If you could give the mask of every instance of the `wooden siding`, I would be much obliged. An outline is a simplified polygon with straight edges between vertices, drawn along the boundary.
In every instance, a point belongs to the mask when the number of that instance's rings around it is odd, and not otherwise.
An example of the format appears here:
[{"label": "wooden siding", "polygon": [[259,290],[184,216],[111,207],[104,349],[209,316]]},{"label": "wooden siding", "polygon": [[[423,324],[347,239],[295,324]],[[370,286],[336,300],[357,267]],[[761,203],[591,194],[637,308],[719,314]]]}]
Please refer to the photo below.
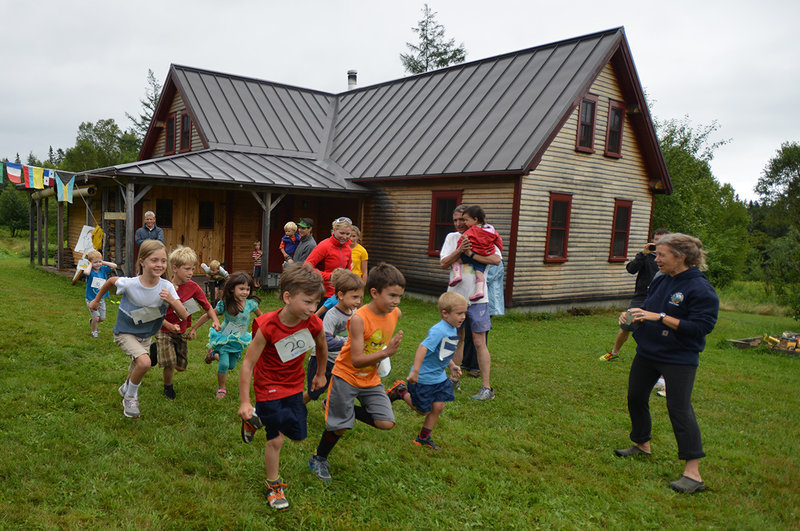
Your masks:
[{"label": "wooden siding", "polygon": [[485,178],[481,179],[445,180],[429,180],[400,183],[390,183],[372,187],[375,191],[370,200],[364,202],[364,223],[363,232],[364,246],[368,250],[370,268],[381,262],[388,262],[399,268],[407,278],[407,290],[438,295],[447,289],[448,271],[441,269],[438,256],[428,256],[432,190],[462,190],[462,203],[481,205],[486,213],[487,222],[494,225],[506,244],[509,240],[512,212],[514,179]]},{"label": "wooden siding", "polygon": [[[176,143],[176,153],[180,153],[180,116],[182,111],[186,110],[186,106],[179,92],[176,91],[175,96],[170,106],[168,113],[175,113],[176,121],[175,141]],[[165,145],[166,139],[165,128],[158,129],[158,134],[154,149],[150,158],[156,158],[164,156]],[[198,151],[204,149],[201,139],[194,120],[192,120],[191,129],[191,151]]]},{"label": "wooden siding", "polygon": [[[652,193],[648,186],[648,177],[637,140],[634,136],[630,121],[626,114],[623,128],[622,157],[618,159],[604,156],[609,105],[609,99],[624,101],[613,67],[608,63],[589,90],[599,98],[597,107],[594,154],[579,153],[575,150],[578,119],[578,109],[572,114],[545,153],[536,169],[523,178],[522,184],[515,274],[512,298],[514,306],[616,299],[632,296],[635,278],[626,271],[623,263],[608,262],[615,198],[633,201],[628,252],[629,260],[643,247],[648,237],[651,212]],[[568,262],[544,264],[549,192],[573,194],[568,246]]]}]

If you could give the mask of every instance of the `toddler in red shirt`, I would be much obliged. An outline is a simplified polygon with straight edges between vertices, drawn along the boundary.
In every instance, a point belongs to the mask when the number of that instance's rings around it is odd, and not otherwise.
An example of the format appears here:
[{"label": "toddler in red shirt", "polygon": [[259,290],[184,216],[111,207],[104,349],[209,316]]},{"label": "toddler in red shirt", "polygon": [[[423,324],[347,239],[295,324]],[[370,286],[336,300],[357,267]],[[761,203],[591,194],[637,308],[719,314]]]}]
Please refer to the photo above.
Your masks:
[{"label": "toddler in red shirt", "polygon": [[484,275],[486,264],[478,261],[472,257],[476,254],[483,256],[492,256],[495,252],[495,246],[502,252],[502,240],[493,227],[485,222],[485,214],[482,208],[476,204],[467,208],[463,214],[463,218],[468,228],[462,235],[462,239],[467,239],[470,243],[471,250],[461,255],[461,259],[451,266],[454,272],[454,277],[448,285],[453,286],[462,281],[462,264],[469,264],[474,268],[476,278],[475,291],[470,297],[471,302],[484,297]]}]

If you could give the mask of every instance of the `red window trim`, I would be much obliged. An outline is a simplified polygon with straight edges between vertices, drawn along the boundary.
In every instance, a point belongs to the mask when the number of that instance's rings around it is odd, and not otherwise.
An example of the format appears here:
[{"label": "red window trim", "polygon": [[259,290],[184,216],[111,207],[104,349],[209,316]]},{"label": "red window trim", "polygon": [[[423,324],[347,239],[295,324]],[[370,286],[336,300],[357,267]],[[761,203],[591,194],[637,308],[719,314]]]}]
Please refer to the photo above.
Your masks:
[{"label": "red window trim", "polygon": [[[174,113],[170,113],[166,116],[164,128],[165,138],[165,148],[164,155],[170,155],[175,153],[177,143],[176,132],[176,124],[177,126],[176,114]],[[172,146],[172,150],[169,150],[168,140],[168,136],[170,119],[172,119],[172,135],[173,139]]]},{"label": "red window trim", "polygon": [[[562,263],[568,261],[568,241],[571,216],[571,210],[572,194],[550,192],[546,238],[544,253],[544,263]],[[551,235],[552,223],[553,205],[557,202],[563,202],[567,203],[566,220],[566,224],[564,228],[564,249],[563,256],[549,256],[550,241]]]},{"label": "red window trim", "polygon": [[[188,111],[182,111],[181,114],[180,137],[180,152],[186,152],[191,150],[192,135],[191,128],[191,118],[188,113]],[[188,120],[189,126],[188,137],[188,141],[187,145],[184,145],[183,130],[184,120]]]},{"label": "red window trim", "polygon": [[[630,228],[632,213],[632,201],[629,200],[615,199],[611,231],[609,255],[609,262],[623,262],[627,260],[627,256],[630,232]],[[616,230],[618,212],[620,207],[628,207],[628,214],[627,225],[624,232],[625,236],[624,235],[625,240],[623,252],[621,256],[616,256],[613,254],[614,250],[615,236],[618,232],[622,232]]]},{"label": "red window trim", "polygon": [[[441,199],[455,199],[456,206],[460,205],[462,201],[462,190],[433,190],[431,198],[431,213],[429,229],[428,256],[439,256],[440,249],[434,249],[437,224],[436,220],[437,208],[437,201]],[[452,217],[452,211],[447,213],[448,223],[452,233],[455,230],[453,226]],[[438,224],[443,226],[443,223]]]},{"label": "red window trim", "polygon": [[[594,153],[596,123],[598,96],[592,94],[588,94],[582,98],[579,110],[577,123],[576,142],[575,146],[576,151],[587,153]],[[580,144],[582,123],[583,107],[586,102],[594,103],[593,108],[591,127],[591,140],[590,147],[583,146]]]},{"label": "red window trim", "polygon": [[[606,134],[605,151],[604,155],[613,158],[621,158],[622,154],[623,136],[624,128],[625,112],[626,108],[624,103],[616,100],[610,100],[609,103],[607,125]],[[611,133],[612,113],[615,109],[620,111],[619,146],[619,152],[614,152],[609,149],[609,142]]]}]

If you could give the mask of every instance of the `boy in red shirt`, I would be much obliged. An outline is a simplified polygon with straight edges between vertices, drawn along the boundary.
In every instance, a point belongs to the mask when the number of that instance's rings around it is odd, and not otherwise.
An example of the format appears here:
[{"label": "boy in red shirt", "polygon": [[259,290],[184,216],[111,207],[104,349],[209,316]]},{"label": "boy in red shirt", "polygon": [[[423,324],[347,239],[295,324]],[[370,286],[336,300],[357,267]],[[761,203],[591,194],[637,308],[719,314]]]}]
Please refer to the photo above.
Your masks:
[{"label": "boy in red shirt", "polygon": [[212,323],[212,327],[218,331],[222,328],[215,310],[208,301],[202,288],[192,280],[194,269],[197,263],[196,253],[190,247],[179,247],[171,252],[168,258],[168,263],[173,275],[172,282],[181,301],[189,314],[186,320],[181,321],[172,308],[168,308],[161,328],[155,335],[155,341],[151,346],[151,355],[155,349],[158,365],[163,369],[164,395],[170,399],[175,399],[176,395],[173,384],[174,373],[176,369],[181,372],[186,370],[188,363],[188,346],[187,339],[195,339],[197,327],[193,327],[187,335],[187,329],[192,325],[191,314],[198,311],[202,308]]},{"label": "boy in red shirt", "polygon": [[[285,305],[282,309],[262,315],[255,320],[253,327],[256,331],[245,355],[240,374],[240,406],[238,414],[243,419],[242,438],[249,443],[258,427],[265,426],[266,432],[265,466],[267,477],[268,500],[270,507],[280,511],[289,507],[283,489],[286,485],[279,476],[280,453],[285,437],[295,441],[305,440],[307,432],[307,410],[303,400],[305,377],[303,362],[306,354],[315,344],[317,356],[327,358],[327,347],[322,322],[314,313],[324,290],[321,277],[299,264],[287,266],[281,275],[279,286],[280,297]],[[312,381],[311,389],[315,390],[326,385],[325,364],[319,364],[317,372]],[[250,390],[251,376],[256,398],[256,408],[250,403]]]}]

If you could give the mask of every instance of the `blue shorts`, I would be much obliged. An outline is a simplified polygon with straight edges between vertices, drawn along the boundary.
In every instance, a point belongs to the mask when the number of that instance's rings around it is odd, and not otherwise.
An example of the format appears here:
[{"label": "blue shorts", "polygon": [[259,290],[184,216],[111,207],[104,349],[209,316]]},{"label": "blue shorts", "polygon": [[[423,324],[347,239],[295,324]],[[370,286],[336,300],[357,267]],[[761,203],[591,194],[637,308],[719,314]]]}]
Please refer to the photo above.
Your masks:
[{"label": "blue shorts", "polygon": [[316,373],[318,367],[317,362],[317,356],[313,356],[309,358],[307,369],[307,388],[309,397],[313,400],[317,400],[327,389],[330,383],[332,370],[335,362],[327,361],[326,373],[326,386],[315,391],[311,391],[311,387],[312,381]]},{"label": "blue shorts", "polygon": [[253,277],[256,278],[260,278],[261,274],[261,266],[254,266],[253,273]]},{"label": "blue shorts", "polygon": [[491,330],[491,318],[489,310],[489,302],[483,303],[475,303],[468,306],[466,320],[461,324],[461,329],[465,328],[465,324],[469,321],[469,327],[473,333],[482,333]]},{"label": "blue shorts", "polygon": [[412,402],[416,410],[421,413],[426,413],[430,412],[433,402],[449,402],[455,400],[452,381],[446,378],[443,382],[435,384],[415,384],[409,383],[407,387],[412,399]]},{"label": "blue shorts", "polygon": [[256,402],[255,412],[265,426],[267,440],[275,439],[281,432],[291,440],[300,441],[307,437],[307,410],[302,397],[302,392],[297,394],[271,401]]}]

